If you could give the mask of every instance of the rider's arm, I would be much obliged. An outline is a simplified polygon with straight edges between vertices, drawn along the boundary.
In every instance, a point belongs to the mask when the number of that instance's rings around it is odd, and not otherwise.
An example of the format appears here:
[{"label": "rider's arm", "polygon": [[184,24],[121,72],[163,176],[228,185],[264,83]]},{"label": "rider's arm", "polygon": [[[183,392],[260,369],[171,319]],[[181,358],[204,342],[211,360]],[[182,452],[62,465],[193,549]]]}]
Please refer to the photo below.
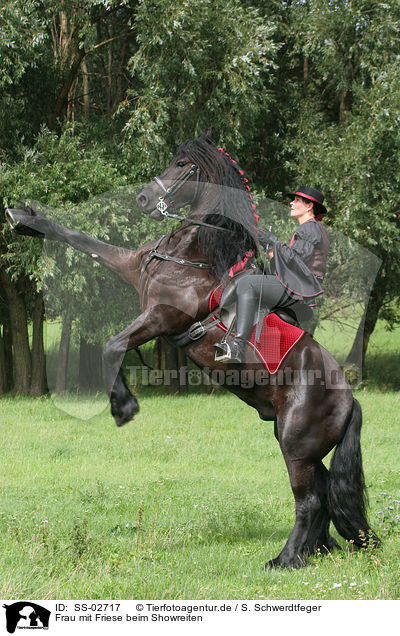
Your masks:
[{"label": "rider's arm", "polygon": [[322,233],[317,223],[313,222],[309,222],[299,226],[299,227],[295,234],[293,243],[290,249],[296,254],[306,263],[311,257],[316,247],[322,240]]},{"label": "rider's arm", "polygon": [[279,241],[275,235],[266,230],[261,230],[259,234],[260,242],[270,248],[279,245],[279,249],[284,252],[285,252],[287,257],[295,255],[299,257],[305,262],[309,260],[313,253],[315,248],[322,240],[322,233],[317,223],[313,222],[301,224],[294,235],[294,240],[292,246],[290,247]]}]

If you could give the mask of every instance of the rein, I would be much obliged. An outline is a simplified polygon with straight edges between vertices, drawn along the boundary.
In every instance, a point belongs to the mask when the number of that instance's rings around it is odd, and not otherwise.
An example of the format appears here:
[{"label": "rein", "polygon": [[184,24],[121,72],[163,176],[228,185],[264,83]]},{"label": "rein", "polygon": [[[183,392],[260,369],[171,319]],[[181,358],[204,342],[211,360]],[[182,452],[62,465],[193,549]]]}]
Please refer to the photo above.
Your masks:
[{"label": "rein", "polygon": [[162,240],[169,235],[162,235],[158,240],[156,244],[146,258],[141,273],[143,274],[151,261],[155,258],[162,260],[176,263],[185,266],[189,266],[200,269],[209,269],[210,267],[209,263],[195,262],[189,261],[158,252],[158,248]]}]

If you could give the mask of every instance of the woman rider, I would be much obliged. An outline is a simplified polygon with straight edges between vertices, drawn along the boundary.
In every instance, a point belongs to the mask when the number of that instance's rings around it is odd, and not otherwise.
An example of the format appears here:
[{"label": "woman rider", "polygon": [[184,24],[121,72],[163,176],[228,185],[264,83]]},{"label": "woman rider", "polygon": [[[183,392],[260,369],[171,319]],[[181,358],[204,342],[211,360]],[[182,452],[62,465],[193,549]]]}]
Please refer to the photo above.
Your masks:
[{"label": "woman rider", "polygon": [[324,198],[321,192],[311,187],[301,186],[296,193],[288,193],[293,199],[291,203],[291,216],[297,220],[299,225],[288,246],[279,241],[270,231],[260,230],[259,239],[267,248],[272,275],[246,274],[239,277],[223,293],[220,305],[222,309],[236,301],[236,319],[235,336],[230,343],[225,342],[216,344],[218,360],[244,363],[246,343],[253,326],[255,314],[260,304],[271,312],[276,308],[290,308],[300,320],[305,305],[309,307],[315,306],[317,297],[324,292],[321,285],[326,269],[326,263],[329,247],[329,242],[325,228],[321,221],[322,217],[327,211],[323,204]]}]

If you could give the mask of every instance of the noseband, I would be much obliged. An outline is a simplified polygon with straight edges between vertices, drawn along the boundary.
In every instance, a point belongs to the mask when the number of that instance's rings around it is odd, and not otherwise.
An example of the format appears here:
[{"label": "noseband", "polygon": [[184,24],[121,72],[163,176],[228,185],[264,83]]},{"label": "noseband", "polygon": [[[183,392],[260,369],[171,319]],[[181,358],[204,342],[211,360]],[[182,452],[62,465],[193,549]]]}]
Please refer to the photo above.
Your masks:
[{"label": "noseband", "polygon": [[168,207],[170,207],[174,210],[176,210],[176,206],[172,196],[180,190],[187,181],[191,179],[192,175],[196,173],[196,185],[194,195],[191,200],[189,200],[180,206],[193,204],[197,197],[199,186],[200,169],[196,164],[192,164],[190,168],[181,176],[168,188],[164,184],[158,176],[154,177],[154,180],[161,189],[164,195],[160,197],[156,207],[159,212],[164,216],[175,218],[181,218],[168,212]]}]

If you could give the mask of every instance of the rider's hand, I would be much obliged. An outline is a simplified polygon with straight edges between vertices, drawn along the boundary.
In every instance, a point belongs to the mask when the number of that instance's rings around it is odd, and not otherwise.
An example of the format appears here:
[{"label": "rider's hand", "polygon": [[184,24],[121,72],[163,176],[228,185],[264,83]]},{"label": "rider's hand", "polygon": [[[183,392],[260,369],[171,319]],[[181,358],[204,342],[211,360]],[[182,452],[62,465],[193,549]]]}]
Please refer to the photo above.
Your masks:
[{"label": "rider's hand", "polygon": [[272,246],[275,242],[277,240],[275,236],[270,231],[263,228],[260,228],[258,232],[258,239],[261,245],[262,245],[267,248]]}]

